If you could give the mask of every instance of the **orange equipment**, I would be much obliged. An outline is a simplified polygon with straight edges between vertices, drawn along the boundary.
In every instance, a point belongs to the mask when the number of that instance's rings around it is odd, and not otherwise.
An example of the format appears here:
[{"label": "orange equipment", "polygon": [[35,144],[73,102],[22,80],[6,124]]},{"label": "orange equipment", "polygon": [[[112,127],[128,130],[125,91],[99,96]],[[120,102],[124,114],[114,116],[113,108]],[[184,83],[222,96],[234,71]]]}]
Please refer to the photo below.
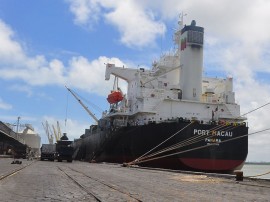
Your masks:
[{"label": "orange equipment", "polygon": [[123,100],[123,97],[122,92],[118,91],[112,91],[111,94],[108,95],[107,100],[110,104],[113,104]]}]

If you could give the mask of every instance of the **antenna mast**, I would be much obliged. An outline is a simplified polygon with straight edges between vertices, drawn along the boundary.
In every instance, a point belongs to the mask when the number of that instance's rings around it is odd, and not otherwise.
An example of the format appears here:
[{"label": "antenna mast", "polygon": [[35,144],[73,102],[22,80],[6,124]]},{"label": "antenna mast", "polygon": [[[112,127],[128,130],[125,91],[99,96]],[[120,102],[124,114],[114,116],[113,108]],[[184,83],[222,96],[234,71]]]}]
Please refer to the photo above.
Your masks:
[{"label": "antenna mast", "polygon": [[179,14],[179,22],[178,20],[179,30],[181,30],[183,28],[184,24],[184,16],[186,16],[188,15],[183,13],[185,12],[183,12]]}]

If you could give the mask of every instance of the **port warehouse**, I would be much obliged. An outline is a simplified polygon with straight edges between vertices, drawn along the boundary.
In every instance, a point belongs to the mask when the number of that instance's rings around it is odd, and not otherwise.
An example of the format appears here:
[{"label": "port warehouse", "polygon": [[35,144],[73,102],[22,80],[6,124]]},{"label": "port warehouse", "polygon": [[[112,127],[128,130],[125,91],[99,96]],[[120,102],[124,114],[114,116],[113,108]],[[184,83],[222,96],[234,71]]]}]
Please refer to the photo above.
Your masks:
[{"label": "port warehouse", "polygon": [[33,132],[33,130],[30,125],[26,125],[26,128],[21,133],[17,133],[13,131],[11,127],[1,121],[0,122],[0,155],[11,155],[17,158],[26,158],[27,153],[32,152],[33,156],[37,156],[39,155],[40,143],[40,138],[38,135]]}]

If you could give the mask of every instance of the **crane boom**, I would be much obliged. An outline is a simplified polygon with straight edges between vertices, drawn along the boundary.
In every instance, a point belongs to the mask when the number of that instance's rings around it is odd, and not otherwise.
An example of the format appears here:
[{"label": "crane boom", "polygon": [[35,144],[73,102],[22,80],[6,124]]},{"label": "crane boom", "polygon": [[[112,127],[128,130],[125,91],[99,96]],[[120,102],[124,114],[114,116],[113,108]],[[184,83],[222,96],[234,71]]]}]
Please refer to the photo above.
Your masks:
[{"label": "crane boom", "polygon": [[49,143],[49,144],[53,144],[53,137],[51,133],[51,130],[50,130],[48,122],[46,120],[45,124],[42,122],[43,127],[46,133]]},{"label": "crane boom", "polygon": [[56,143],[59,139],[57,131],[54,126],[53,124],[52,126],[53,130],[56,141]]},{"label": "crane boom", "polygon": [[84,105],[84,104],[72,90],[66,86],[65,86],[67,89],[77,100],[87,112],[97,123],[98,121],[98,120],[96,116],[89,110],[87,106]]},{"label": "crane boom", "polygon": [[58,134],[58,138],[59,140],[62,136],[62,134],[60,126],[59,121],[57,121],[57,126]]}]

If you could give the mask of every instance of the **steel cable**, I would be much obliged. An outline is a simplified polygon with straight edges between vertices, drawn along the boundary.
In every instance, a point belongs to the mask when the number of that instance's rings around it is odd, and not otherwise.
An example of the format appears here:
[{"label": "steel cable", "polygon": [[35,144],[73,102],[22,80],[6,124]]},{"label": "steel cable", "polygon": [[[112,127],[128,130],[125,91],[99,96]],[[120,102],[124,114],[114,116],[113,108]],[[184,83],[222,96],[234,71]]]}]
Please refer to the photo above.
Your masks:
[{"label": "steel cable", "polygon": [[190,125],[194,123],[192,122],[186,126],[178,131],[168,138],[153,148],[144,154],[139,157],[132,162],[134,162],[139,160],[146,155],[152,151],[160,146],[166,142],[170,139],[174,137],[176,135],[182,131],[186,128],[190,126]]},{"label": "steel cable", "polygon": [[[156,152],[143,157],[140,159],[138,160],[146,159],[151,157],[156,156],[163,153],[174,150],[197,143],[205,139],[206,138],[210,137],[214,137],[216,135],[212,133],[215,130],[210,130],[209,133],[209,135],[203,135],[195,136],[186,140],[184,140],[178,143],[171,146],[165,148]],[[236,127],[237,126],[231,126],[227,128],[226,127],[226,131],[228,131]]]},{"label": "steel cable", "polygon": [[[201,149],[206,148],[212,146],[213,146],[213,144],[209,144],[207,145],[201,146],[194,148],[178,152],[172,153],[173,154],[169,154],[162,156],[153,158],[140,161],[141,162],[136,162],[135,164],[143,163],[146,162],[155,160],[168,157],[188,152]],[[253,135],[259,133],[269,130],[270,130],[270,128],[269,128],[262,130],[248,134],[233,138],[222,141],[217,144],[220,144],[231,141],[242,138]]]}]

